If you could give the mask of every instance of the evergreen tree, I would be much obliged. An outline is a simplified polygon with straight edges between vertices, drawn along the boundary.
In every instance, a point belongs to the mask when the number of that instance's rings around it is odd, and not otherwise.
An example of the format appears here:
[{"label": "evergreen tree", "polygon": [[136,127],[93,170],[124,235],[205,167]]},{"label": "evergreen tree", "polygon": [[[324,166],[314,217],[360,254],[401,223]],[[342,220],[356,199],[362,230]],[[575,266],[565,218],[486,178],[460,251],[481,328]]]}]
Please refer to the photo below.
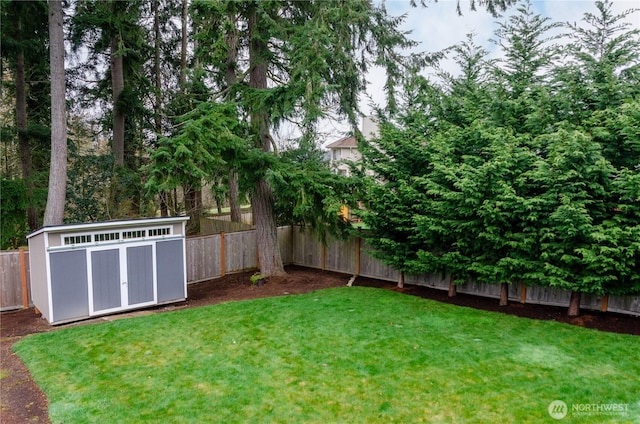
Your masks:
[{"label": "evergreen tree", "polygon": [[300,147],[282,152],[278,166],[271,170],[267,177],[277,196],[275,200],[274,208],[278,225],[305,225],[316,233],[321,242],[326,243],[328,235],[342,238],[346,236],[350,227],[349,223],[341,213],[342,209],[345,205],[351,208],[356,207],[359,192],[358,179],[345,177],[332,172],[328,162],[324,160],[322,152],[310,143],[301,143]]},{"label": "evergreen tree", "polygon": [[[364,207],[358,212],[367,230],[360,233],[367,242],[373,255],[400,272],[419,272],[425,270],[417,270],[417,255],[420,250],[428,251],[444,249],[447,243],[444,238],[445,234],[435,230],[428,234],[416,235],[416,217],[430,212],[434,213],[432,196],[417,188],[414,182],[416,178],[428,174],[433,167],[430,149],[431,139],[436,133],[431,117],[420,107],[438,97],[438,89],[429,85],[426,80],[418,77],[406,90],[406,103],[411,104],[414,109],[401,116],[397,125],[389,121],[380,120],[380,137],[369,141],[363,140],[359,145],[363,160],[363,168],[368,172],[358,175],[365,183],[362,193]],[[429,271],[448,271],[437,262]],[[421,90],[433,89],[433,97]]]},{"label": "evergreen tree", "polygon": [[[347,9],[341,2],[328,1],[324,2],[254,2],[217,1],[197,3],[195,7],[206,12],[212,17],[210,31],[199,36],[199,47],[212,46],[210,55],[206,59],[213,70],[212,78],[218,85],[231,92],[240,106],[241,118],[248,117],[251,145],[245,147],[253,161],[244,165],[240,177],[249,183],[260,257],[261,273],[265,275],[276,275],[284,272],[276,236],[276,222],[274,210],[276,198],[268,176],[279,162],[271,131],[286,122],[298,122],[306,136],[313,134],[315,123],[331,112],[344,116],[355,126],[358,107],[358,96],[366,87],[366,72],[374,62],[388,69],[387,92],[392,98],[397,79],[401,75],[402,59],[395,50],[413,45],[397,29],[401,19],[391,18],[383,8],[375,6],[366,1],[352,2]],[[227,76],[229,72],[236,76],[233,85]],[[229,60],[236,52],[237,60]]]},{"label": "evergreen tree", "polygon": [[561,130],[552,134],[541,136],[547,148],[548,156],[540,162],[533,182],[541,188],[540,200],[542,211],[540,241],[546,281],[548,285],[572,290],[572,303],[568,315],[578,315],[580,293],[605,294],[607,285],[615,278],[612,274],[611,264],[606,264],[603,258],[594,257],[585,252],[592,252],[601,240],[598,234],[608,218],[613,205],[603,200],[611,189],[613,168],[603,156],[601,146],[585,134],[578,131],[569,131]]},{"label": "evergreen tree", "polygon": [[[15,122],[3,129],[2,141],[12,150],[16,141],[20,160],[20,175],[27,190],[21,191],[26,197],[19,202],[26,207],[25,217],[29,230],[34,231],[41,226],[46,195],[47,175],[50,147],[50,98],[48,48],[48,29],[47,4],[43,1],[24,2],[3,0],[0,4],[2,43],[1,53],[3,70],[8,70],[11,79],[2,83],[4,91],[12,94],[15,100]],[[13,178],[19,175],[6,174],[6,177]]]},{"label": "evergreen tree", "polygon": [[640,95],[640,29],[634,28],[626,19],[639,11],[635,9],[630,9],[618,15],[613,14],[611,1],[595,1],[597,13],[585,13],[581,24],[573,23],[565,23],[571,42],[567,53],[570,61],[559,74],[558,81],[559,99],[565,100],[562,108],[566,111],[564,117],[569,121],[579,125],[595,111],[618,107],[626,100]]},{"label": "evergreen tree", "polygon": [[66,105],[66,92],[64,38],[62,1],[51,0],[48,2],[49,30],[51,97],[51,159],[49,179],[49,187],[44,217],[44,226],[61,225],[64,220],[64,212],[66,193],[67,169],[67,128]]},{"label": "evergreen tree", "polygon": [[[370,194],[362,219],[371,228],[366,238],[377,256],[403,273],[441,272],[450,274],[456,283],[473,279],[493,283],[503,283],[501,304],[507,301],[506,283],[519,282],[565,288],[573,292],[569,315],[578,314],[580,293],[611,294],[638,291],[638,174],[640,170],[638,104],[634,98],[638,85],[634,76],[635,31],[627,31],[624,25],[609,27],[610,32],[582,30],[582,49],[592,52],[593,45],[607,46],[613,58],[602,63],[599,74],[585,60],[585,81],[577,78],[573,68],[559,67],[555,61],[558,51],[547,33],[558,26],[532,13],[528,2],[495,33],[508,61],[486,62],[471,38],[453,50],[463,73],[457,78],[444,74],[440,84],[417,77],[405,90],[406,98],[400,112],[384,118],[380,139],[363,144],[364,166],[374,173],[367,188]],[[605,13],[610,3],[596,3],[605,21],[619,19]],[[608,85],[595,84],[596,77],[611,74]],[[605,39],[615,33],[617,52]],[[615,58],[620,59],[615,67],[609,66]]]},{"label": "evergreen tree", "polygon": [[[593,221],[589,242],[585,244],[576,243],[574,253],[581,258],[583,268],[591,274],[586,282],[580,275],[575,277],[570,313],[576,315],[579,310],[579,292],[616,293],[627,293],[637,289],[637,272],[634,268],[638,262],[636,242],[633,235],[638,223],[633,195],[634,188],[629,186],[636,180],[628,176],[640,171],[640,152],[638,141],[637,101],[640,83],[640,30],[631,26],[626,20],[639,10],[630,9],[614,16],[611,1],[596,1],[596,13],[585,13],[581,24],[565,24],[573,41],[568,50],[569,63],[558,70],[554,101],[559,104],[558,110],[562,113],[558,116],[587,134],[594,143],[598,143],[602,156],[610,168],[607,189],[593,200],[594,205],[606,205],[607,209],[599,213],[603,216]],[[591,215],[598,207],[594,206],[587,209]],[[586,180],[584,184],[589,187],[594,182]]]},{"label": "evergreen tree", "polygon": [[487,50],[476,44],[473,34],[467,34],[466,40],[452,47],[450,51],[454,53],[454,60],[458,68],[459,76],[454,76],[445,72],[439,72],[439,76],[443,81],[446,92],[441,98],[441,102],[443,109],[440,113],[448,122],[460,126],[468,125],[477,120],[485,117],[487,108],[491,107],[490,99],[488,95],[491,80],[493,76],[491,71],[495,65],[495,60],[489,60]]},{"label": "evergreen tree", "polygon": [[[153,114],[151,101],[145,101],[153,90],[144,68],[145,61],[150,59],[150,47],[141,24],[142,14],[149,3],[141,0],[127,2],[115,1],[93,1],[79,2],[71,21],[71,38],[75,49],[86,48],[89,54],[88,59],[76,72],[97,76],[99,83],[79,88],[89,105],[94,101],[111,104],[101,123],[103,131],[111,135],[111,145],[114,158],[115,169],[108,196],[110,217],[135,216],[144,211],[144,202],[140,169],[144,162],[142,153],[150,144],[148,137]],[[101,75],[106,66],[108,74]],[[106,64],[105,57],[109,60]]]},{"label": "evergreen tree", "polygon": [[185,116],[179,133],[172,137],[163,137],[159,140],[157,149],[152,153],[150,169],[150,178],[146,185],[147,190],[152,192],[167,191],[179,186],[200,187],[203,181],[211,181],[219,168],[225,167],[230,163],[238,163],[243,157],[238,154],[245,151],[246,141],[242,136],[244,131],[237,119],[237,111],[233,104],[201,103],[198,108]]},{"label": "evergreen tree", "polygon": [[533,12],[531,2],[527,1],[519,6],[516,13],[505,22],[499,23],[493,42],[500,47],[505,59],[496,61],[493,70],[493,102],[491,108],[497,125],[509,127],[520,133],[538,134],[555,124],[556,116],[551,107],[550,96],[547,83],[558,54],[558,48],[552,43],[561,36],[548,34],[561,25],[551,22],[551,18],[545,18]]}]

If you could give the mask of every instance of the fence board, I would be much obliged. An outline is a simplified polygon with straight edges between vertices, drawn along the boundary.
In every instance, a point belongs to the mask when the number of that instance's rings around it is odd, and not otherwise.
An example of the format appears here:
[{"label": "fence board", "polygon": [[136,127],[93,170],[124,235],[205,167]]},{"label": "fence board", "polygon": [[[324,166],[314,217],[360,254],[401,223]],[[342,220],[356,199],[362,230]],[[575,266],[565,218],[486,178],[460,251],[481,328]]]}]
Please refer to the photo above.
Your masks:
[{"label": "fence board", "polygon": [[234,273],[257,268],[256,230],[252,231],[244,231],[235,233],[225,234],[226,240],[226,269],[228,273]]},{"label": "fence board", "polygon": [[320,242],[314,237],[309,229],[304,229],[294,228],[292,236],[294,245],[293,252],[293,264],[306,266],[313,268],[322,268],[322,247]]},{"label": "fence board", "polygon": [[529,286],[527,288],[526,299],[526,303],[543,304],[557,306],[568,306],[570,298],[570,293],[569,291],[551,287]]},{"label": "fence board", "polygon": [[410,284],[429,287],[444,290],[448,290],[449,284],[449,275],[435,274],[431,274],[413,275],[405,275],[405,284]]},{"label": "fence board", "polygon": [[585,309],[600,310],[602,305],[602,301],[604,296],[588,294],[582,294],[581,296],[580,307]]},{"label": "fence board", "polygon": [[[16,309],[22,308],[23,304],[22,293],[22,284],[19,251],[8,251],[6,252],[0,252],[0,311]],[[26,264],[28,299],[31,300],[30,291],[29,252],[25,250],[24,255]]]},{"label": "fence board", "polygon": [[608,311],[621,313],[626,314],[640,315],[640,296],[610,296],[608,304]]},{"label": "fence board", "polygon": [[356,250],[357,244],[355,238],[352,237],[345,241],[331,240],[328,244],[325,250],[325,269],[333,271],[342,272],[348,274],[355,274],[356,270]]},{"label": "fence board", "polygon": [[222,272],[220,258],[220,247],[221,239],[220,235],[212,235],[208,236],[187,238],[185,243],[186,253],[187,282],[198,282],[220,277]]},{"label": "fence board", "polygon": [[[281,251],[283,262],[313,268],[320,268],[352,275],[356,272],[357,255],[360,255],[360,276],[396,282],[399,275],[397,271],[374,258],[368,251],[368,247],[365,242],[358,243],[354,237],[344,241],[330,240],[324,252],[324,265],[322,245],[310,230],[293,227],[280,227],[278,231],[278,240]],[[187,282],[192,283],[218,278],[222,276],[221,256],[221,234],[186,238]],[[243,272],[257,268],[257,255],[255,230],[225,234],[225,269],[227,273]],[[22,306],[19,252],[0,252],[0,310],[16,309]],[[555,288],[528,286],[526,290],[525,302],[566,307],[569,303],[570,291]],[[608,311],[640,316],[640,296],[608,296]],[[424,275],[405,275],[405,283],[430,287],[444,290],[448,290],[448,275],[426,274]],[[458,286],[458,292],[498,298],[501,286],[475,282],[471,282]],[[600,310],[602,305],[602,296],[584,294],[581,300],[581,308]],[[520,301],[521,284],[512,284],[509,288],[509,300]],[[27,262],[27,277],[30,282],[28,260],[28,252],[24,252]],[[356,249],[360,244],[360,252]]]},{"label": "fence board", "polygon": [[383,263],[368,253],[369,248],[364,241],[361,244],[361,250],[360,267],[361,265],[360,275],[366,277],[379,279],[389,281],[397,281],[399,277],[399,272],[395,270],[391,267]]},{"label": "fence board", "polygon": [[501,287],[499,284],[491,284],[482,282],[474,281],[469,281],[469,282],[455,286],[458,293],[475,294],[485,297],[498,298],[500,297],[500,293]]},{"label": "fence board", "polygon": [[223,216],[221,217],[205,217],[200,220],[201,227],[200,232],[203,235],[209,235],[218,234],[222,232],[228,233],[251,230],[256,228],[252,225],[244,223],[232,222]]},{"label": "fence board", "polygon": [[293,254],[292,250],[293,246],[292,233],[293,228],[290,226],[278,228],[278,239],[282,260],[284,264],[293,264]]}]

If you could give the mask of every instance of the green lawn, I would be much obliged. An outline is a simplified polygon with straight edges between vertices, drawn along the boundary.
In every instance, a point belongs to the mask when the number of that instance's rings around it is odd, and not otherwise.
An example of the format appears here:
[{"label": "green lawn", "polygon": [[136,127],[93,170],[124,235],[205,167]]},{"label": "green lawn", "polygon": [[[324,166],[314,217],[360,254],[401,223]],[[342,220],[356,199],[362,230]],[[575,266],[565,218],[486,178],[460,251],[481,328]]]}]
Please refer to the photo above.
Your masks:
[{"label": "green lawn", "polygon": [[[380,289],[355,287],[324,290],[304,295],[236,302],[76,327],[27,337],[14,346],[49,399],[51,419],[58,423],[129,423],[148,422],[177,423],[332,423],[443,422],[447,423],[640,422],[640,337],[604,333],[551,322],[536,321],[448,305]],[[548,406],[553,400],[563,400],[570,409],[561,422],[550,418]],[[587,413],[592,404],[599,408],[627,408],[626,414]],[[575,404],[582,412],[571,411]]]}]

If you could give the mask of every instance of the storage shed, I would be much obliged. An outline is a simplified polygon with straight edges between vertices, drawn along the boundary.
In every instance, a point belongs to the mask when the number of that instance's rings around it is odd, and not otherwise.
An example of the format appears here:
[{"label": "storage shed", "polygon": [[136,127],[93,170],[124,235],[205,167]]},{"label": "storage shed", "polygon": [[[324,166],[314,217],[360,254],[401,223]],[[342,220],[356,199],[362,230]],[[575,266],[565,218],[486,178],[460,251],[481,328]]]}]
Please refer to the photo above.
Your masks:
[{"label": "storage shed", "polygon": [[50,324],[57,324],[134,309],[184,300],[187,296],[185,257],[185,224],[189,217],[162,218],[127,220],[45,227],[28,235],[32,301]]}]

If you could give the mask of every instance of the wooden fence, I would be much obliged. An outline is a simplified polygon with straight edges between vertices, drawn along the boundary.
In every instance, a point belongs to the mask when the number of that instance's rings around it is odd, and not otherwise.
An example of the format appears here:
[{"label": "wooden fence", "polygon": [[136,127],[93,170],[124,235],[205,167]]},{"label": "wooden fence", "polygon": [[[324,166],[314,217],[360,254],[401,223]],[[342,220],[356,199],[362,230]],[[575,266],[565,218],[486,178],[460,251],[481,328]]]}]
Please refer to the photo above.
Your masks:
[{"label": "wooden fence", "polygon": [[[353,237],[345,241],[333,240],[325,247],[307,230],[297,230],[293,234],[294,253],[292,257],[292,264],[364,276],[382,280],[398,282],[399,272],[372,257],[368,252],[369,248],[361,239]],[[509,301],[560,306],[569,306],[570,291],[549,287],[509,285]],[[640,296],[602,296],[583,294],[581,298],[581,308],[614,312],[640,316]],[[445,290],[449,289],[449,277],[435,274],[425,274],[423,275],[405,275],[404,283]],[[500,295],[500,285],[472,281],[456,287],[458,293],[464,293],[499,299]]]},{"label": "wooden fence", "polygon": [[21,248],[19,251],[4,251],[0,252],[0,311],[11,309],[25,308],[31,305],[30,285],[29,260],[29,252]]},{"label": "wooden fence", "polygon": [[200,234],[205,235],[209,235],[218,234],[222,232],[228,233],[251,230],[256,227],[246,222],[251,219],[251,213],[242,213],[242,222],[234,222],[230,221],[230,216],[228,215],[212,217],[203,217],[200,221]]},{"label": "wooden fence", "polygon": [[[345,240],[332,240],[324,247],[309,230],[297,227],[280,227],[278,231],[280,249],[284,263],[396,282],[399,276],[398,272],[370,255],[365,242],[355,236]],[[250,272],[258,268],[255,230],[216,234],[186,239],[186,250],[187,282],[194,283],[214,279],[231,273]],[[1,252],[0,257],[0,295],[0,310],[17,309],[25,306],[22,294],[24,287],[21,276],[20,252]],[[512,285],[508,288],[510,301],[561,306],[568,306],[571,292],[553,288]],[[608,296],[582,295],[581,305],[583,309],[603,310],[640,316],[640,296]],[[448,276],[430,275],[406,275],[404,283],[448,290]],[[499,298],[500,285],[488,284],[471,281],[457,287],[457,292]],[[26,266],[25,279],[28,280],[28,252],[24,252]]]}]

